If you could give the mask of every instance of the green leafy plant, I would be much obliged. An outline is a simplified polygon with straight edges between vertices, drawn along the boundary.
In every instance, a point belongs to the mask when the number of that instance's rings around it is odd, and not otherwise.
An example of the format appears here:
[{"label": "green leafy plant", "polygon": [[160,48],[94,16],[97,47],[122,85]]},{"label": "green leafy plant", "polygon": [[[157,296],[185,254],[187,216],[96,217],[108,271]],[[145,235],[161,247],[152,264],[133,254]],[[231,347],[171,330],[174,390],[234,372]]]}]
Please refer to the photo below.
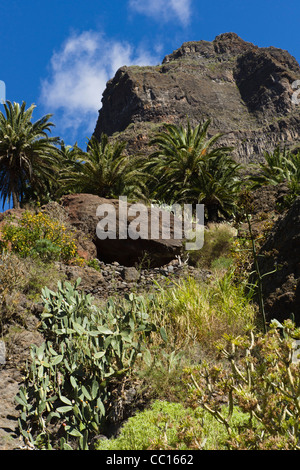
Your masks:
[{"label": "green leafy plant", "polygon": [[220,265],[226,265],[230,265],[230,261],[232,260],[232,256],[231,252],[234,240],[234,230],[229,224],[208,224],[204,233],[204,244],[201,250],[197,250],[189,252],[189,264],[206,269],[211,269],[213,265],[218,266],[218,260],[220,260]]},{"label": "green leafy plant", "polygon": [[102,134],[100,142],[93,136],[89,141],[87,147],[87,152],[78,152],[76,159],[72,158],[66,163],[66,168],[61,171],[61,182],[65,192],[83,192],[98,195],[102,197],[117,197],[122,195],[134,198],[142,198],[147,188],[145,184],[145,175],[138,164],[138,157],[125,155],[126,142],[110,142],[107,134]]},{"label": "green leafy plant", "polygon": [[101,271],[99,263],[100,262],[96,259],[92,259],[87,262],[87,266],[88,266],[98,271]]},{"label": "green leafy plant", "polygon": [[206,282],[202,282],[193,278],[187,278],[166,289],[161,288],[158,292],[156,301],[152,307],[153,318],[158,318],[160,323],[168,332],[169,340],[177,349],[180,342],[181,348],[199,341],[203,350],[209,350],[214,348],[213,344],[222,337],[224,333],[240,334],[246,325],[254,324],[257,311],[245,294],[245,283],[235,284],[233,269]]},{"label": "green leafy plant", "polygon": [[7,222],[2,229],[2,237],[1,244],[3,249],[10,249],[22,257],[39,257],[44,261],[52,261],[58,259],[67,263],[79,260],[76,243],[71,233],[66,229],[65,225],[53,219],[45,213],[39,212],[36,214],[26,211],[17,223],[13,220]]},{"label": "green leafy plant", "polygon": [[[242,450],[283,449],[294,450],[299,449],[300,395],[300,365],[296,348],[296,342],[300,337],[300,331],[290,320],[281,325],[274,321],[266,333],[256,333],[251,329],[245,335],[237,337],[226,335],[218,347],[220,353],[228,362],[230,369],[227,364],[215,365],[203,364],[194,370],[190,371],[190,387],[192,400],[211,414],[215,420],[223,425],[228,435],[227,448]],[[244,423],[236,427],[231,419],[235,406],[248,416]],[[224,410],[222,403],[228,403],[227,409]]]},{"label": "green leafy plant", "polygon": [[264,157],[265,161],[259,165],[260,172],[257,176],[253,176],[250,178],[254,187],[258,187],[264,184],[271,184],[275,185],[279,183],[285,182],[293,184],[300,182],[300,151],[296,152],[289,151],[286,147],[282,149],[278,146],[271,152],[265,152]]},{"label": "green leafy plant", "polygon": [[51,448],[57,446],[57,436],[60,437],[59,446],[63,449],[74,448],[87,449],[92,436],[100,432],[104,422],[106,405],[113,382],[122,379],[126,374],[130,374],[136,360],[146,349],[147,340],[152,332],[157,330],[155,325],[149,321],[142,298],[129,294],[123,303],[119,305],[110,300],[105,308],[100,310],[93,305],[91,296],[78,291],[79,281],[73,286],[68,283],[58,283],[57,293],[45,288],[42,295],[45,308],[41,318],[41,327],[46,340],[40,347],[32,346],[31,353],[31,364],[28,368],[24,386],[21,387],[16,399],[22,408],[19,423],[22,435],[31,446]]},{"label": "green leafy plant", "polygon": [[264,157],[265,161],[259,164],[259,171],[257,175],[250,177],[250,183],[254,189],[267,184],[274,185],[285,183],[289,189],[289,193],[284,197],[282,202],[278,206],[279,209],[284,209],[290,206],[300,193],[300,153],[299,149],[292,151],[285,147],[282,149],[278,145],[273,152],[265,152]]},{"label": "green leafy plant", "polygon": [[114,439],[97,441],[96,450],[144,450],[157,448],[162,449],[177,449],[182,450],[194,447],[200,449],[203,436],[202,422],[201,417],[202,413],[202,409],[194,410],[190,408],[185,408],[183,404],[157,400],[152,403],[149,409],[143,411],[128,419],[121,429],[118,437]]},{"label": "green leafy plant", "polygon": [[149,182],[152,189],[152,197],[167,203],[179,203],[204,204],[208,221],[217,220],[220,214],[227,216],[234,212],[238,193],[241,185],[239,175],[240,166],[234,161],[230,155],[232,148],[222,146],[217,148],[216,144],[222,134],[217,134],[212,137],[208,138],[208,128],[211,120],[208,120],[192,129],[189,120],[186,127],[166,124],[161,132],[156,133],[149,143],[157,148],[150,156],[145,164],[145,168],[156,180],[153,184]]},{"label": "green leafy plant", "polygon": [[[190,407],[178,402],[173,402],[162,400],[154,400],[150,407],[140,412],[129,418],[120,430],[117,437],[106,440],[99,440],[96,445],[96,450],[151,450],[156,449],[175,450],[224,450],[227,435],[223,425],[215,421],[213,417],[201,407]],[[244,422],[246,415],[235,409],[232,419],[236,426]]]},{"label": "green leafy plant", "polygon": [[31,105],[28,109],[25,109],[27,103],[12,103],[8,101],[3,103],[5,114],[0,111],[0,174],[1,196],[3,200],[3,208],[6,201],[13,200],[13,207],[18,208],[23,200],[24,194],[28,186],[38,193],[41,194],[46,191],[47,182],[54,179],[55,172],[52,171],[57,161],[57,154],[55,144],[60,140],[56,137],[51,137],[46,133],[50,132],[54,124],[49,121],[52,115],[48,114],[32,123],[32,117],[35,105]]},{"label": "green leafy plant", "polygon": [[60,258],[61,251],[60,248],[51,241],[47,239],[42,239],[36,241],[31,251],[31,256],[33,257],[37,257],[46,262],[57,260]]}]

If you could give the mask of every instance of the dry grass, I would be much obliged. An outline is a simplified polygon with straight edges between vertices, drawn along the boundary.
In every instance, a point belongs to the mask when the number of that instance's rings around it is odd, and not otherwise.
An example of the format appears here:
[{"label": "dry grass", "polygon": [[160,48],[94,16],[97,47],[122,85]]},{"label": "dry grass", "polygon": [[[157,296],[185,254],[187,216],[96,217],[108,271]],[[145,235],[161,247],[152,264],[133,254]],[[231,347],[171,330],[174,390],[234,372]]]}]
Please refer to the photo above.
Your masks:
[{"label": "dry grass", "polygon": [[158,324],[163,325],[168,332],[173,344],[179,348],[185,345],[191,346],[197,344],[208,350],[213,349],[215,342],[219,341],[225,333],[231,335],[238,335],[242,333],[246,325],[254,324],[256,316],[256,311],[253,305],[246,299],[243,285],[235,285],[232,274],[228,271],[225,275],[221,274],[208,282],[201,282],[191,278],[180,282],[175,288],[161,289],[156,301],[156,307],[152,309],[151,315]]},{"label": "dry grass", "polygon": [[206,228],[204,235],[204,244],[201,250],[195,251],[189,253],[191,263],[196,266],[201,268],[208,269],[214,268],[214,266],[222,265],[222,262],[226,264],[225,260],[231,260],[231,250],[234,239],[236,235],[236,230],[228,223],[216,224],[211,223]]}]

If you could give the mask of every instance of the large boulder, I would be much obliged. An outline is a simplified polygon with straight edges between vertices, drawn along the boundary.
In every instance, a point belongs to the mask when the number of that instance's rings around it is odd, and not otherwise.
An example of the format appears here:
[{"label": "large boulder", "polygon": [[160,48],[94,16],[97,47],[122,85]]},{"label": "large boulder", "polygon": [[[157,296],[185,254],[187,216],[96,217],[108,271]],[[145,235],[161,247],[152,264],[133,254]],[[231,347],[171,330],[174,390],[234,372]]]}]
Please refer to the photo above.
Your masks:
[{"label": "large boulder", "polygon": [[[275,318],[280,321],[290,318],[293,313],[297,325],[300,325],[300,197],[298,197],[288,212],[279,219],[274,226],[269,236],[259,252],[259,265],[261,274],[267,274],[263,279],[263,294],[264,298],[266,315],[268,321]],[[276,273],[268,274],[276,269]]]},{"label": "large boulder", "polygon": [[[120,225],[120,203],[119,199],[107,199],[89,194],[74,194],[64,196],[61,200],[62,206],[67,210],[70,223],[79,230],[83,232],[92,240],[96,247],[98,259],[108,263],[116,261],[125,266],[132,266],[143,263],[152,267],[165,265],[176,257],[181,255],[184,247],[184,240],[174,237],[174,215],[169,213],[170,227],[170,237],[164,238],[162,235],[165,224],[161,219],[160,221],[158,237],[152,239],[150,235],[146,238],[140,238],[133,239],[129,236],[125,239],[121,239],[119,231]],[[104,217],[97,216],[97,209],[107,203],[114,210],[116,218],[116,239],[111,238],[100,239],[97,233],[97,226]],[[150,226],[153,215],[153,209],[147,208],[147,213],[142,213],[138,216],[142,226],[147,223],[150,231]],[[126,219],[126,226],[128,231],[130,225],[136,218],[129,214]],[[132,204],[128,203],[127,207],[132,209]]]}]

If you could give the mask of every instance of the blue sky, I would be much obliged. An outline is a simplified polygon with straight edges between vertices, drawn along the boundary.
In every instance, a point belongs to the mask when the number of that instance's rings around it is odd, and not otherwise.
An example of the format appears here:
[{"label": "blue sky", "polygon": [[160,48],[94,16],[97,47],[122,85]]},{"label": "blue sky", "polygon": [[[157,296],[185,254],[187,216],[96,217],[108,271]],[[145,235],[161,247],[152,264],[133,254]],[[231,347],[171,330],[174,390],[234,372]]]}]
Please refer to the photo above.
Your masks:
[{"label": "blue sky", "polygon": [[235,0],[205,2],[194,0],[50,0],[0,0],[0,79],[6,84],[6,99],[18,102],[26,101],[28,107],[34,102],[37,107],[34,113],[34,120],[47,113],[53,113],[52,120],[56,126],[51,133],[64,139],[66,143],[72,145],[76,142],[84,149],[87,138],[92,135],[101,105],[101,96],[107,82],[121,65],[152,65],[161,63],[162,59],[186,41],[199,40],[212,40],[218,35],[225,32],[235,32],[245,40],[260,46],[273,46],[288,50],[300,63],[300,50],[299,31],[300,9],[299,0],[278,1],[274,0],[247,1]]}]

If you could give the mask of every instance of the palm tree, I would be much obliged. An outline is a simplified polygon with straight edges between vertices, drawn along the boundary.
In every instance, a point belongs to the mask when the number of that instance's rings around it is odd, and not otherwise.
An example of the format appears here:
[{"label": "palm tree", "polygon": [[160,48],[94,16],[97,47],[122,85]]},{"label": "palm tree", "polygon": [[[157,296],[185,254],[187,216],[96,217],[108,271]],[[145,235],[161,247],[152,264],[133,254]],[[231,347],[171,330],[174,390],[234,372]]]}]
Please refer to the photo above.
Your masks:
[{"label": "palm tree", "polygon": [[57,177],[55,181],[51,181],[51,187],[50,192],[52,200],[60,199],[61,196],[66,194],[71,191],[66,185],[66,176],[71,174],[73,172],[74,168],[85,154],[85,153],[78,145],[76,141],[74,145],[66,145],[63,139],[60,142],[60,148],[57,149],[58,159],[56,167]]},{"label": "palm tree", "polygon": [[69,191],[82,193],[83,192],[97,195],[108,198],[114,198],[122,195],[134,198],[136,197],[143,198],[146,189],[145,180],[145,174],[141,171],[138,158],[130,157],[123,152],[127,143],[123,142],[110,143],[107,135],[103,133],[99,142],[94,136],[88,141],[87,152],[82,151],[78,153],[75,160],[71,159],[64,172],[61,179],[64,188]]},{"label": "palm tree", "polygon": [[192,201],[204,204],[208,221],[217,221],[220,215],[226,218],[232,216],[237,209],[237,202],[243,182],[240,178],[239,171],[241,166],[228,156],[205,158],[198,174],[193,181],[193,185],[186,193],[187,198]]},{"label": "palm tree", "polygon": [[157,181],[152,193],[154,198],[169,203],[205,203],[209,219],[215,218],[218,210],[225,214],[232,211],[238,189],[237,180],[237,174],[240,167],[229,155],[233,148],[222,146],[217,148],[216,143],[223,134],[217,134],[209,138],[207,136],[210,120],[208,120],[193,129],[188,121],[187,127],[166,124],[163,131],[155,135],[149,144],[157,146],[157,150],[150,155],[150,159],[145,165],[148,171],[155,176]]},{"label": "palm tree", "polygon": [[51,178],[51,179],[44,175],[39,174],[38,168],[36,171],[40,183],[39,188],[32,187],[28,184],[24,192],[23,199],[24,203],[37,202],[41,205],[49,202],[50,201],[58,201],[60,197],[68,192],[64,187],[64,183],[62,178],[62,174],[72,170],[73,165],[84,152],[78,147],[77,143],[73,145],[66,145],[64,141],[60,139],[59,146],[54,151],[56,155],[55,163],[53,161],[52,171],[56,178]]},{"label": "palm tree", "polygon": [[250,177],[253,184],[253,188],[268,184],[274,185],[285,182],[291,186],[300,184],[300,151],[296,152],[293,152],[284,147],[282,151],[278,145],[273,152],[264,152],[264,162],[259,164],[260,171],[258,175]]},{"label": "palm tree", "polygon": [[6,201],[10,202],[12,198],[14,208],[20,207],[26,188],[29,186],[38,190],[42,190],[43,182],[44,178],[49,179],[53,178],[54,176],[51,170],[56,158],[56,148],[54,144],[57,143],[59,139],[55,137],[49,137],[47,133],[54,124],[49,121],[51,114],[47,114],[35,122],[32,122],[32,115],[35,105],[31,105],[26,111],[26,104],[24,101],[21,106],[17,103],[12,103],[7,100],[4,104],[5,114],[0,111],[0,185],[4,207]]}]

